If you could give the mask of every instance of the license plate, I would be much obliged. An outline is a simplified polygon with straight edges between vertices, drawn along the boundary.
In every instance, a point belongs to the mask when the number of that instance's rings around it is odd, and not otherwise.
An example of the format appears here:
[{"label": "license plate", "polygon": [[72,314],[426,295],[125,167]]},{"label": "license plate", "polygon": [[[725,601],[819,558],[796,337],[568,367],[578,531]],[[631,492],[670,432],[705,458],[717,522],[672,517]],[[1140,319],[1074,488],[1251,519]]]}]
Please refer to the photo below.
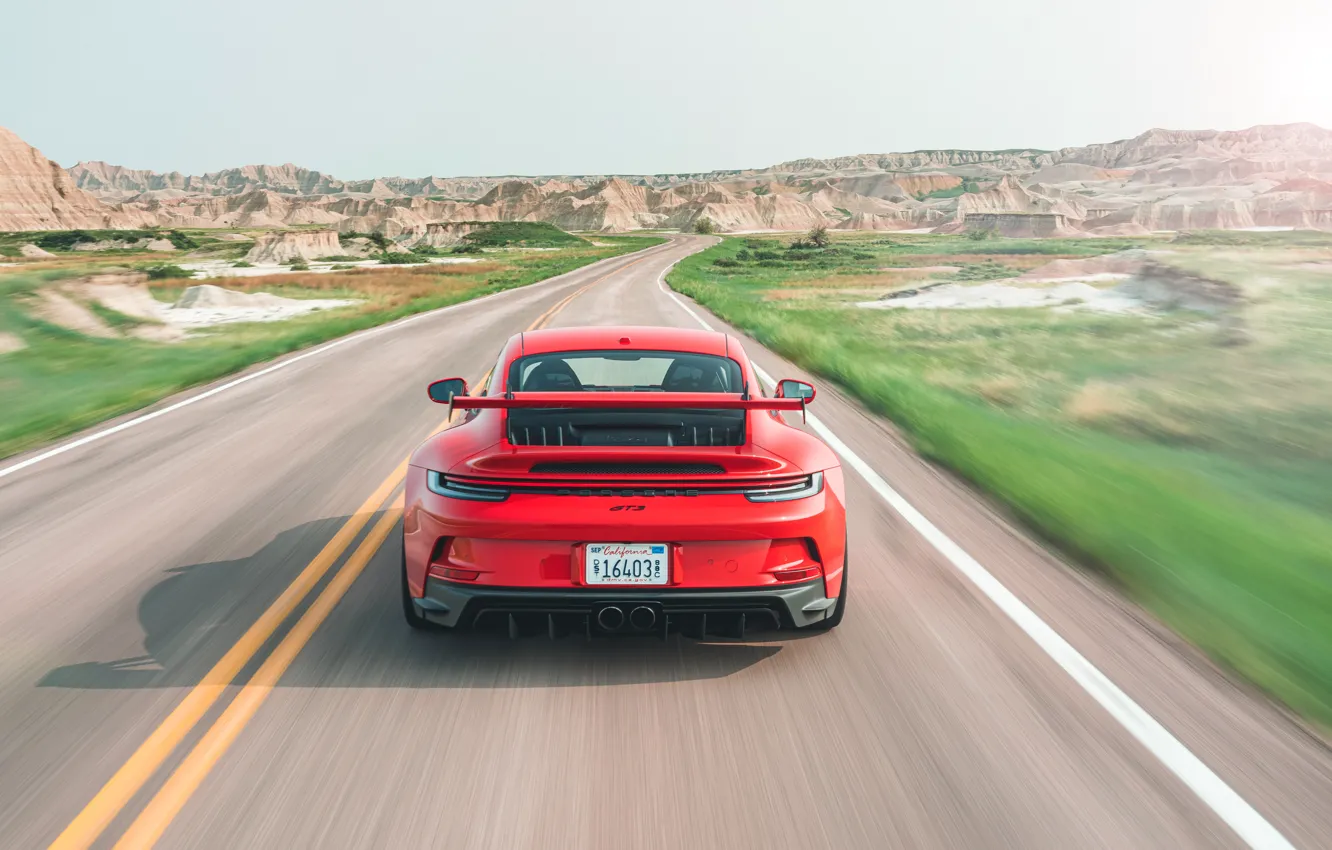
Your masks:
[{"label": "license plate", "polygon": [[589,585],[664,585],[668,583],[668,544],[654,544],[588,543],[584,553],[585,583]]}]

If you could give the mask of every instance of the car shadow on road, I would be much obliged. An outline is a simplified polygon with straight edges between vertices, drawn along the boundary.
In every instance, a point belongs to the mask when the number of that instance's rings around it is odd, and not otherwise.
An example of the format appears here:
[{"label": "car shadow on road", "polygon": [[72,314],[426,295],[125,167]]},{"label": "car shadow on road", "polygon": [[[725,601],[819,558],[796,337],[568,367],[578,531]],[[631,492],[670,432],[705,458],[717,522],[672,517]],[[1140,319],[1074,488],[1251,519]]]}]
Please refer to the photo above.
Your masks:
[{"label": "car shadow on road", "polygon": [[[655,683],[720,678],[733,675],[778,653],[790,638],[784,633],[753,633],[746,641],[696,640],[679,636],[588,639],[582,634],[510,638],[503,632],[420,633],[409,629],[403,620],[399,600],[399,562],[396,529],[280,680],[279,687],[387,688],[514,688]],[[149,689],[196,686],[344,523],[345,518],[306,524],[283,533],[253,555],[241,559],[197,564],[173,569],[143,596],[136,611],[143,636],[140,652],[122,657],[78,660],[50,670],[39,682],[40,687],[80,689]],[[236,680],[246,679],[296,619],[294,614]],[[96,657],[104,647],[93,639],[80,651]]]}]

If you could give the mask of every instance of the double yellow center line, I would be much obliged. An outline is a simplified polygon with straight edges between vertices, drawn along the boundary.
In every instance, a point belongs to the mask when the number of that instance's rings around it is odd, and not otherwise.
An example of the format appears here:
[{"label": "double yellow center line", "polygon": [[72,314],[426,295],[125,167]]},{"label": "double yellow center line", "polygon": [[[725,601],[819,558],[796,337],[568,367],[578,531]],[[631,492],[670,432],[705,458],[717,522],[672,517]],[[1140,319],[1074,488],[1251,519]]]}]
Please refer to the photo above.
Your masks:
[{"label": "double yellow center line", "polygon": [[[383,505],[383,514],[345,563],[126,831],[115,848],[151,848],[256,712],[301,650],[366,567],[399,520],[403,509],[401,493],[384,505],[403,483],[408,463],[405,459],[375,490],[282,593],[175,708],[52,843],[51,850],[83,850],[91,845],[149,780],[304,599],[315,588]],[[543,328],[576,297],[599,282],[646,259],[642,257],[592,281],[555,304],[531,323],[524,332]],[[448,426],[452,418],[435,427],[433,434]],[[479,384],[488,381],[489,371]]]}]

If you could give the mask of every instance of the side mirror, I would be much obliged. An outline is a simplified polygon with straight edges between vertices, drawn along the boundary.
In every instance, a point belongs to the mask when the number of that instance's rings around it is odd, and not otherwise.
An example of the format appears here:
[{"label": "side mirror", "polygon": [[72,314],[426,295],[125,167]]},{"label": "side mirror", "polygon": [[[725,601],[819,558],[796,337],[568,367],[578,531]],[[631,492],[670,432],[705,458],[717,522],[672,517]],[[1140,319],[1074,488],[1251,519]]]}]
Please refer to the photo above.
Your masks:
[{"label": "side mirror", "polygon": [[435,381],[428,386],[428,395],[432,401],[442,404],[450,404],[454,396],[465,396],[468,390],[466,382],[463,378],[449,378]]},{"label": "side mirror", "polygon": [[816,392],[812,385],[804,381],[793,379],[783,379],[778,382],[776,394],[777,398],[793,398],[802,399],[807,406],[814,399]]}]

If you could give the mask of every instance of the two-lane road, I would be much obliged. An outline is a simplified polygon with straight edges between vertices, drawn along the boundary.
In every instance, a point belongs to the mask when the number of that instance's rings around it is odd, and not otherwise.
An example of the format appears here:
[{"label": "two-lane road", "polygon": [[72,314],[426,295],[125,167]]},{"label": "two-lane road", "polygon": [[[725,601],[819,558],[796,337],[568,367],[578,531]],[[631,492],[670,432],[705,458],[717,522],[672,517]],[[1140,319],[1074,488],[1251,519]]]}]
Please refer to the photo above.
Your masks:
[{"label": "two-lane road", "polygon": [[[708,240],[679,236],[668,245],[354,337],[152,419],[5,474],[0,468],[0,847],[134,846],[256,848],[331,847],[563,848],[1204,847],[1332,846],[1332,757],[1322,742],[1088,579],[1043,552],[977,497],[913,455],[887,425],[823,386],[812,411],[870,475],[848,474],[853,597],[845,625],[829,635],[767,635],[746,642],[532,640],[411,633],[400,620],[396,549],[392,545],[395,489],[404,455],[442,420],[422,389],[432,377],[485,375],[505,338],[528,327],[591,324],[723,325],[660,287],[663,271]],[[1153,740],[1085,687],[999,603],[960,571],[948,543],[969,554],[1169,732]],[[770,375],[800,373],[751,342],[748,350]],[[913,520],[884,498],[883,481],[921,513]]]}]

